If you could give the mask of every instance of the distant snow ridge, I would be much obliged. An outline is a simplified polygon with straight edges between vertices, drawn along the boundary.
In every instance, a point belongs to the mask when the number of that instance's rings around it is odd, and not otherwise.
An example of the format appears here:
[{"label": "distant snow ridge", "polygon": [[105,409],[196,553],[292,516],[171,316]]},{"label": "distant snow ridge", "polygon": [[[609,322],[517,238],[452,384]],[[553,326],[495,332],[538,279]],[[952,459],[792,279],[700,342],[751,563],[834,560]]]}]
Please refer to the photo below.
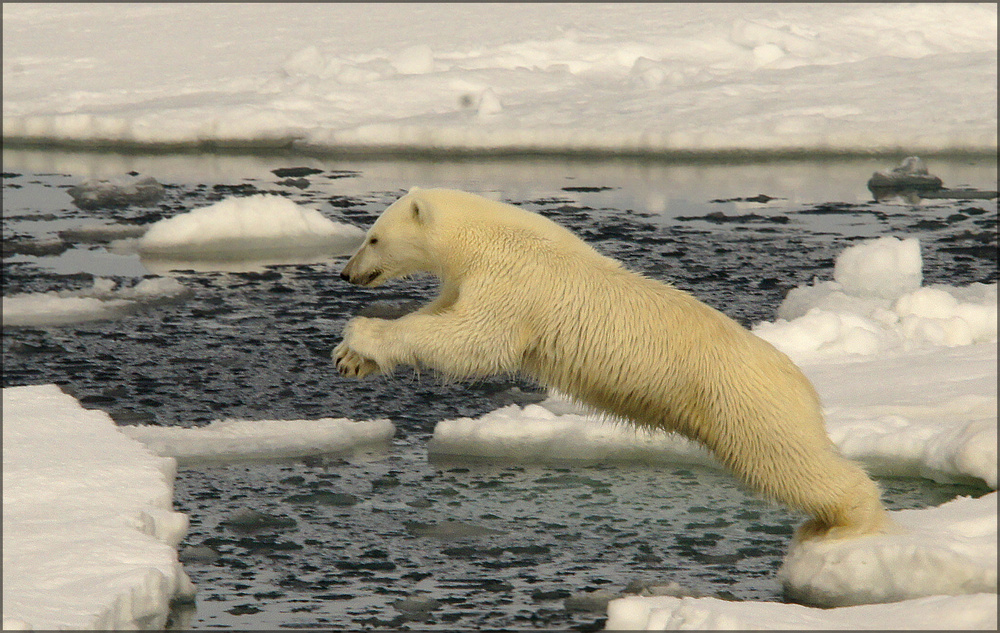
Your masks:
[{"label": "distant snow ridge", "polygon": [[[997,13],[995,3],[925,3],[791,4],[633,3],[611,9],[597,3],[400,4],[388,12],[363,3],[303,4],[292,11],[267,3],[123,9],[97,4],[67,14],[62,7],[4,4],[4,74],[3,132],[5,139],[78,145],[267,146],[430,152],[460,151],[492,154],[497,151],[670,153],[675,152],[867,152],[996,151]],[[118,42],[121,46],[93,47],[94,40]]]},{"label": "distant snow ridge", "polygon": [[261,194],[247,197],[227,198],[213,205],[160,221],[152,225],[138,243],[140,255],[156,257],[210,259],[259,259],[265,257],[314,252],[327,252],[332,256],[351,250],[360,242],[364,232],[356,226],[331,221],[315,210],[303,207],[281,196]]}]

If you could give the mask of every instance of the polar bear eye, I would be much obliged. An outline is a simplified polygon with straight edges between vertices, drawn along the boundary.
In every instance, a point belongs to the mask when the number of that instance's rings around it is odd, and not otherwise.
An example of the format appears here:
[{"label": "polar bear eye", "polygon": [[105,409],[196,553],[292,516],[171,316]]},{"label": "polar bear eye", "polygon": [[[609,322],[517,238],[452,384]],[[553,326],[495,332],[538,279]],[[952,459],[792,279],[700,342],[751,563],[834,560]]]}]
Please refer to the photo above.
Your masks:
[{"label": "polar bear eye", "polygon": [[369,245],[374,245],[378,243],[378,238],[374,237],[370,237],[368,241]]}]

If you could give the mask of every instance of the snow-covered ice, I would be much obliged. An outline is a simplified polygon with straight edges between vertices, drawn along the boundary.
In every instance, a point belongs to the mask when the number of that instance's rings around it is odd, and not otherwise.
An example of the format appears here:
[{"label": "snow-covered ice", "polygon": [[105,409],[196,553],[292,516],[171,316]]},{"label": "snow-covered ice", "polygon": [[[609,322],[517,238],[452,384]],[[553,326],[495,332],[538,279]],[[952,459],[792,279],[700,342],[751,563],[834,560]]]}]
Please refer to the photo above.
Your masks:
[{"label": "snow-covered ice", "polygon": [[3,388],[3,629],[76,629],[163,628],[171,599],[190,597],[194,589],[177,559],[176,547],[188,528],[187,516],[172,511],[175,460],[156,456],[139,443],[120,433],[107,413],[84,409],[55,385]]},{"label": "snow-covered ice", "polygon": [[395,426],[388,420],[357,421],[341,418],[324,418],[313,420],[219,420],[205,426],[188,428],[147,425],[124,426],[119,429],[128,436],[141,442],[157,455],[173,457],[182,462],[201,461],[221,461],[235,459],[280,459],[323,454],[348,454],[361,450],[386,449],[395,432]]},{"label": "snow-covered ice", "polygon": [[954,595],[997,592],[997,492],[976,499],[969,497],[957,498],[934,508],[894,511],[891,516],[900,529],[898,533],[838,541],[818,541],[793,544],[779,575],[790,596],[807,604],[830,606],[891,602],[931,595]]},{"label": "snow-covered ice", "polygon": [[118,287],[112,279],[96,278],[91,287],[86,289],[17,294],[2,297],[2,321],[4,327],[40,327],[57,326],[90,321],[118,318],[125,314],[162,302],[183,300],[191,291],[174,278],[155,277],[142,280],[130,287]]},{"label": "snow-covered ice", "polygon": [[364,231],[356,226],[331,221],[314,209],[304,207],[281,196],[259,194],[251,196],[227,198],[211,205],[158,221],[139,239],[136,248],[144,259],[175,262],[274,261],[288,262],[305,261],[318,256],[331,257],[349,253],[360,244]]},{"label": "snow-covered ice", "polygon": [[997,146],[997,16],[995,4],[918,3],[832,4],[401,4],[389,8],[376,4],[170,4],[82,5],[5,3],[3,9],[3,132],[5,140],[52,141],[74,144],[154,144],[174,146],[287,146],[418,151],[504,151],[657,153],[730,151],[925,152],[959,150],[994,152]]}]

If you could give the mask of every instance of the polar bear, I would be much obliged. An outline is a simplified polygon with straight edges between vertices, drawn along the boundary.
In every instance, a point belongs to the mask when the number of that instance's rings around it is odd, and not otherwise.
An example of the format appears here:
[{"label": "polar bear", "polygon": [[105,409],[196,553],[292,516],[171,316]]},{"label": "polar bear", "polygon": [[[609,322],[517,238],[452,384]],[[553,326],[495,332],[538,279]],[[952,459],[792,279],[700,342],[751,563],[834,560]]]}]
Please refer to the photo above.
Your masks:
[{"label": "polar bear", "polygon": [[858,465],[840,456],[826,433],[818,397],[810,382],[787,356],[734,321],[681,290],[627,270],[551,220],[520,208],[460,191],[415,188],[386,209],[366,234],[365,241],[344,267],[341,278],[371,288],[391,279],[426,272],[441,280],[439,296],[419,310],[396,319],[356,317],[349,322],[333,355],[340,373],[351,378],[390,372],[400,364],[431,368],[455,378],[519,372],[610,415],[644,426],[674,431],[702,443],[749,488],[813,517],[797,531],[797,538],[836,538],[881,531],[889,525],[875,484]]}]

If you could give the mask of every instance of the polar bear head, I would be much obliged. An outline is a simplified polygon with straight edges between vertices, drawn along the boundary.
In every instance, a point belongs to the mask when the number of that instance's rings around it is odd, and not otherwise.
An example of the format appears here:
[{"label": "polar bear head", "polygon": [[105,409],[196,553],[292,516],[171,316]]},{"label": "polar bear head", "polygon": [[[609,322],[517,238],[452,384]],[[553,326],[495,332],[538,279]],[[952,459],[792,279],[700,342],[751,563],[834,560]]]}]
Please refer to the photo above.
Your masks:
[{"label": "polar bear head", "polygon": [[348,261],[341,273],[341,278],[353,284],[374,287],[392,279],[419,273],[435,271],[435,262],[428,245],[431,210],[429,203],[417,188],[412,188],[410,192],[388,207],[367,232],[363,244]]},{"label": "polar bear head", "polygon": [[340,274],[343,279],[355,284],[373,287],[392,279],[420,273],[431,273],[443,280],[458,283],[473,264],[494,274],[501,274],[511,265],[511,259],[522,260],[529,251],[550,248],[593,256],[593,249],[565,228],[543,216],[511,205],[466,192],[446,189],[414,189],[388,207],[370,228],[361,247],[350,259]]}]

